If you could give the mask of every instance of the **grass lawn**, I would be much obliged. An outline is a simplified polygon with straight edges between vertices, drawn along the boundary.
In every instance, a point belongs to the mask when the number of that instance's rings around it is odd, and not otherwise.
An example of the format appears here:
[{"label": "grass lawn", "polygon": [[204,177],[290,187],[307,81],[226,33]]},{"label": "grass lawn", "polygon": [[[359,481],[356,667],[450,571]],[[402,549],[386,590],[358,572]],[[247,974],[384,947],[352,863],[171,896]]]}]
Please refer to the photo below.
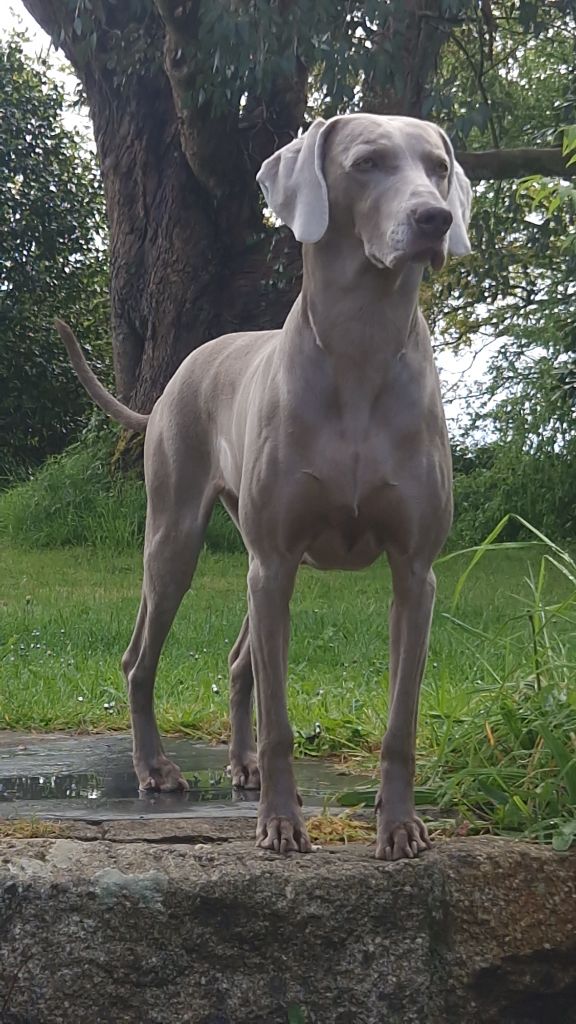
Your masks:
[{"label": "grass lawn", "polygon": [[[504,831],[517,829],[537,834],[570,836],[576,812],[576,605],[572,583],[550,564],[544,580],[539,580],[543,548],[488,551],[467,579],[456,608],[451,607],[456,584],[470,558],[464,555],[437,564],[439,591],[421,708],[417,780],[430,797],[460,806]],[[140,554],[115,554],[83,548],[32,551],[7,547],[0,554],[0,726],[6,729],[126,729],[129,711],[118,661],[129,640],[139,599]],[[385,723],[388,650],[387,610],[390,592],[388,570],[381,564],[359,574],[301,572],[293,602],[289,703],[299,752],[342,752],[374,759]],[[216,741],[228,737],[227,655],[239,629],[245,609],[245,559],[240,555],[205,552],[162,655],[157,684],[157,711],[161,729]]]}]

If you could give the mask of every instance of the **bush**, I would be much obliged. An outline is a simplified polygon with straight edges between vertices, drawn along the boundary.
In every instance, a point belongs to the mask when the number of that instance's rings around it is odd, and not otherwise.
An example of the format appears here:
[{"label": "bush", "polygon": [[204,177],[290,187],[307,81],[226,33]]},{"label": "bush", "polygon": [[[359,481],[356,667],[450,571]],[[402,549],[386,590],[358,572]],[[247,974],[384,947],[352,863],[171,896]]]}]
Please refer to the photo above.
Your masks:
[{"label": "bush", "polygon": [[48,59],[27,57],[21,37],[15,35],[0,42],[0,107],[2,122],[0,146],[0,487],[19,469],[36,466],[77,438],[86,420],[89,401],[77,381],[53,326],[54,315],[64,316],[80,329],[81,337],[95,371],[106,380],[110,372],[109,346],[103,343],[108,334],[108,258],[104,245],[106,234],[102,188],[94,156],[86,151],[80,137],[65,125],[66,101],[62,87],[52,79]]},{"label": "bush", "polygon": [[[79,545],[124,550],[141,546],[144,535],[146,500],[144,484],[137,472],[123,475],[112,470],[113,457],[119,435],[117,429],[91,426],[85,433],[81,441],[71,446],[61,455],[50,458],[32,477],[12,487],[0,495],[0,533],[13,544],[30,548],[55,548]],[[244,550],[236,529],[221,506],[216,507],[207,533],[206,544],[211,550],[224,552]],[[100,414],[95,414],[96,424]]]},{"label": "bush", "polygon": [[[576,477],[570,452],[562,453],[536,454],[515,451],[508,447],[495,445],[492,450],[482,449],[477,460],[471,452],[472,462],[464,466],[458,455],[455,460],[454,496],[455,504],[454,526],[451,536],[451,546],[478,544],[507,513],[512,512],[526,520],[545,533],[563,540],[574,538],[576,531]],[[510,519],[501,540],[510,540],[525,537],[526,532],[518,520]]]}]

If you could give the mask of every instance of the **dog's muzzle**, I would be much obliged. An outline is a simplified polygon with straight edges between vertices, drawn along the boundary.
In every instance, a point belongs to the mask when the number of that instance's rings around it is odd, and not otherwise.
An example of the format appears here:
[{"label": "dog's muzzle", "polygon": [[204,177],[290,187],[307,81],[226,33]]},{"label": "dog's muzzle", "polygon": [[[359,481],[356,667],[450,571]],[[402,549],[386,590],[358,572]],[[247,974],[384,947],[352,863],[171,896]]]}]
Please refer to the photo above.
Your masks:
[{"label": "dog's muzzle", "polygon": [[430,206],[421,207],[412,212],[412,219],[416,234],[425,242],[437,242],[442,240],[451,226],[453,219],[452,213],[446,207],[435,205],[428,205]]}]

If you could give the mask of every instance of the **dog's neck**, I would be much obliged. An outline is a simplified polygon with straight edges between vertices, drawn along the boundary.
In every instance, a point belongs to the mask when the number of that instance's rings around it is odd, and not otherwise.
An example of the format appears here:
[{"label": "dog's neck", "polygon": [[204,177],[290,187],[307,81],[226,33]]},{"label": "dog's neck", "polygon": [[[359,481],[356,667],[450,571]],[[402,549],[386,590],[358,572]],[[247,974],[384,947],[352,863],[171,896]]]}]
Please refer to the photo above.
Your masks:
[{"label": "dog's neck", "polygon": [[300,314],[310,326],[316,343],[335,359],[355,362],[369,360],[371,364],[397,358],[399,354],[418,341],[419,332],[414,330],[414,322],[418,314],[418,298],[423,269],[422,265],[406,264],[395,270],[376,268],[366,257],[360,240],[352,246],[349,239],[331,238],[303,247],[303,284],[300,299]]}]

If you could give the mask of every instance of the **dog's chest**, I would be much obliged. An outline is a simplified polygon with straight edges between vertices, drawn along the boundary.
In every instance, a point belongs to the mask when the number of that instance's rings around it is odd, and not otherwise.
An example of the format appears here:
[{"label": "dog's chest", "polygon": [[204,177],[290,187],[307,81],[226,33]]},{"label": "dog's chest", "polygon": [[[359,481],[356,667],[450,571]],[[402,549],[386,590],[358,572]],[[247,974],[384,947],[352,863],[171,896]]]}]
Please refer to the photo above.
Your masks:
[{"label": "dog's chest", "polygon": [[321,458],[313,461],[316,468],[302,471],[303,500],[301,507],[306,513],[295,512],[307,553],[306,561],[320,568],[361,568],[372,563],[382,551],[385,545],[386,521],[390,506],[389,495],[397,489],[391,480],[383,447],[381,451],[373,451],[371,444],[363,447],[342,444],[337,448],[330,443]]},{"label": "dog's chest", "polygon": [[355,418],[350,422],[341,419],[326,425],[322,430],[318,431],[303,460],[301,473],[311,481],[317,502],[337,513],[357,517],[362,510],[366,514],[377,497],[391,487],[396,487],[398,441],[380,421],[370,422]]},{"label": "dog's chest", "polygon": [[388,369],[386,374],[374,372],[372,380],[368,368],[351,367],[347,379],[342,373],[323,388],[319,385],[315,421],[306,424],[305,441],[301,446],[302,470],[318,483],[324,502],[357,514],[387,488],[397,486],[408,461],[419,454],[424,438],[423,426],[428,410],[419,368],[415,371],[404,360]]}]

